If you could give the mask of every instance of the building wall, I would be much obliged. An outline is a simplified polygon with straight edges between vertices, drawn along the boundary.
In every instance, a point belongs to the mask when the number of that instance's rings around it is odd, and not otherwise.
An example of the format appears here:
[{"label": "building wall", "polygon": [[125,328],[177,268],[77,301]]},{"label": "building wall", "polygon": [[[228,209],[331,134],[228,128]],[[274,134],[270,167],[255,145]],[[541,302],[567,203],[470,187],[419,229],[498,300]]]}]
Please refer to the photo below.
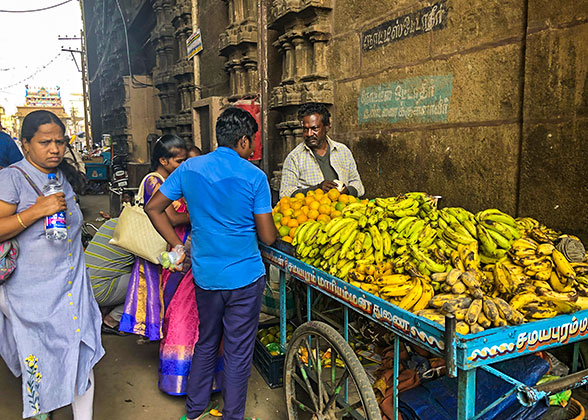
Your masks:
[{"label": "building wall", "polygon": [[[333,137],[350,145],[355,156],[368,196],[391,195],[407,191],[423,190],[443,197],[441,203],[446,206],[460,205],[474,211],[495,206],[513,214],[533,216],[553,227],[586,235],[588,222],[582,207],[588,200],[588,183],[585,177],[588,159],[586,124],[588,98],[587,69],[588,2],[565,1],[558,3],[536,0],[479,1],[449,0],[439,3],[434,15],[429,7],[434,3],[402,0],[370,2],[370,8],[358,0],[338,0],[332,14],[333,31],[327,61],[334,84]],[[370,30],[381,26],[378,36],[366,37]],[[410,114],[416,112],[432,112],[426,116]],[[406,32],[404,24],[410,20],[412,24]]]}]

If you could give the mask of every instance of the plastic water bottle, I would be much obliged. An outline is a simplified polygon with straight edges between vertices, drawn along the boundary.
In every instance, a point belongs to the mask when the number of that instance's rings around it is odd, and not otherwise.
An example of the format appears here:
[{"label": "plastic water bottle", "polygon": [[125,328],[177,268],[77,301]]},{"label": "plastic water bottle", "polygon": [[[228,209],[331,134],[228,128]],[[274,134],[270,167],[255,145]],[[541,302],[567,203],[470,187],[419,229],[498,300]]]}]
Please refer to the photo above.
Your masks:
[{"label": "plastic water bottle", "polygon": [[[60,211],[50,216],[46,216],[45,221],[45,233],[47,239],[56,240],[65,240],[67,236],[66,215],[64,211]],[[58,182],[55,174],[51,172],[48,176],[48,182],[43,188],[43,192],[45,196],[63,192],[63,188]]]}]

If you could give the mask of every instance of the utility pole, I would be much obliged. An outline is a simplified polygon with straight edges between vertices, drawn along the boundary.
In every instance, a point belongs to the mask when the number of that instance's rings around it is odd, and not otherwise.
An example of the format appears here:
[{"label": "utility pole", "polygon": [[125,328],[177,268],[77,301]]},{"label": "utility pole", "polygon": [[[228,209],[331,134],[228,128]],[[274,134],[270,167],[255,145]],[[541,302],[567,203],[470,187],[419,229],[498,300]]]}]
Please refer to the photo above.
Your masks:
[{"label": "utility pole", "polygon": [[[84,33],[83,28],[80,32],[80,37],[58,37],[59,40],[81,40],[81,49],[71,49],[62,47],[60,50],[70,52],[78,69],[82,74],[82,88],[83,100],[84,116],[85,134],[86,146],[88,150],[92,150],[90,127],[89,120],[89,104],[87,80],[86,61],[86,55]],[[80,66],[78,66],[74,53],[78,53],[81,55]]]}]

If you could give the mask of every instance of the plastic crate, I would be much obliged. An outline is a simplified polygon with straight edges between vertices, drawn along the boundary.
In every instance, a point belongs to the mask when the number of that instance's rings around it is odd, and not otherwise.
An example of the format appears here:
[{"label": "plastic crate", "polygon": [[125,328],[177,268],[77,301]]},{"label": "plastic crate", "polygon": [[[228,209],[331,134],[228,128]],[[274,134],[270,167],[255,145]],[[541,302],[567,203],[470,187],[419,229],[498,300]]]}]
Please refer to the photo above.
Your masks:
[{"label": "plastic crate", "polygon": [[[279,355],[273,356],[256,336],[253,359],[253,364],[271,389],[283,386],[283,370],[285,355]],[[274,323],[269,324],[260,324],[259,329],[264,328],[268,328],[279,324]]]}]

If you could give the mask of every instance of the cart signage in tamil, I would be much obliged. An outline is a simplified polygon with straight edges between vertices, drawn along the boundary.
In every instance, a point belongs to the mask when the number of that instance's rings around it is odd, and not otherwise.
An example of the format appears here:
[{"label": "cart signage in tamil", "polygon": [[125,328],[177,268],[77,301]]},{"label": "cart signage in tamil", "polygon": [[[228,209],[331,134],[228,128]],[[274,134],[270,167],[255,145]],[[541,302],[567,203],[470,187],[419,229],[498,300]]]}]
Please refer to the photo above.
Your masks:
[{"label": "cart signage in tamil", "polygon": [[362,50],[369,51],[406,38],[445,28],[447,20],[448,10],[444,0],[409,14],[404,15],[383,23],[362,33]]},{"label": "cart signage in tamil", "polygon": [[[588,334],[588,318],[585,316],[579,320],[577,316],[571,316],[569,322],[559,322],[555,325],[549,326],[545,328],[519,332],[517,336],[516,341],[506,342],[496,345],[486,346],[472,350],[468,360],[473,362],[500,357],[510,353],[536,352],[541,347],[551,345],[563,345],[575,338]],[[524,326],[532,327],[533,324],[528,324]]]},{"label": "cart signage in tamil", "polygon": [[452,74],[447,75],[436,75],[415,77],[367,87],[361,89],[358,98],[358,119],[360,124],[371,122],[407,123],[436,122],[443,122],[447,121],[452,90]]},{"label": "cart signage in tamil", "polygon": [[400,310],[394,307],[386,308],[387,303],[343,281],[330,276],[322,271],[305,265],[296,259],[273,251],[268,251],[262,248],[262,257],[267,261],[279,267],[295,278],[313,287],[318,289],[362,313],[408,337],[411,337],[420,341],[432,350],[443,351],[444,343],[441,338],[424,330],[414,321],[410,321],[395,313],[395,309],[400,312]]}]

